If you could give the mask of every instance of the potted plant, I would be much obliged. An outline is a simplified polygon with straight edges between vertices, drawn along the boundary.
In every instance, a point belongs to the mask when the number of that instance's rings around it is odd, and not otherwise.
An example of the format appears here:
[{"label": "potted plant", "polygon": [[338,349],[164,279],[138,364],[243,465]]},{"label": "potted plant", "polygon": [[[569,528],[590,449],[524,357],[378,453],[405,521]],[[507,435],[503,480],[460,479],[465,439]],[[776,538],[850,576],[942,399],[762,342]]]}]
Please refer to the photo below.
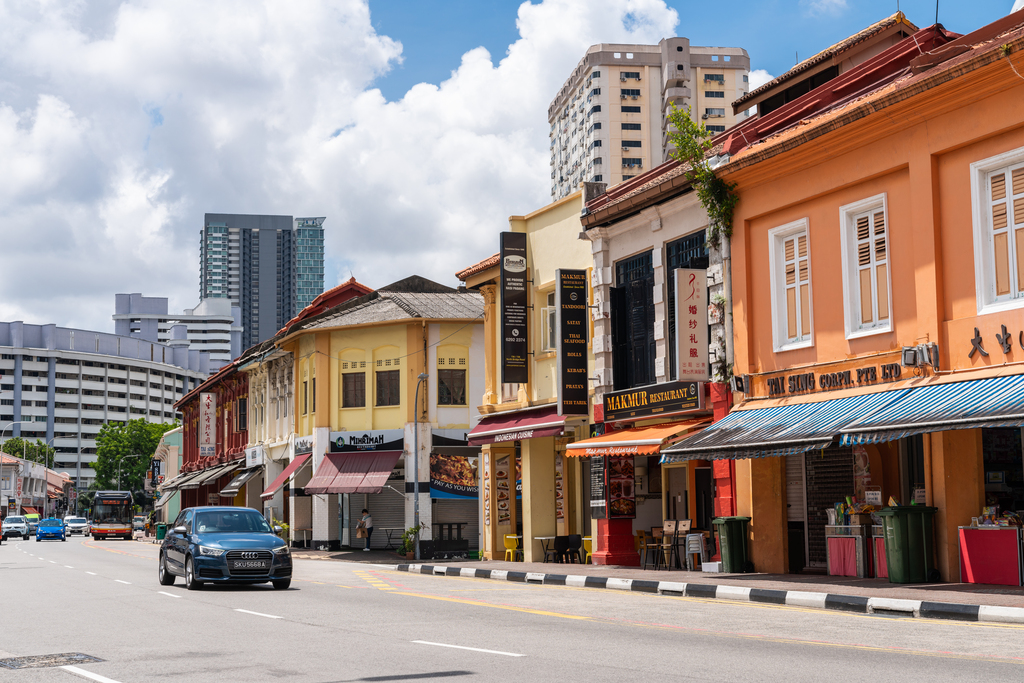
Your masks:
[{"label": "potted plant", "polygon": [[425,526],[421,523],[419,527],[414,526],[407,529],[403,534],[402,539],[402,543],[399,549],[399,554],[404,554],[407,559],[415,559],[415,554],[416,540],[421,529]]}]

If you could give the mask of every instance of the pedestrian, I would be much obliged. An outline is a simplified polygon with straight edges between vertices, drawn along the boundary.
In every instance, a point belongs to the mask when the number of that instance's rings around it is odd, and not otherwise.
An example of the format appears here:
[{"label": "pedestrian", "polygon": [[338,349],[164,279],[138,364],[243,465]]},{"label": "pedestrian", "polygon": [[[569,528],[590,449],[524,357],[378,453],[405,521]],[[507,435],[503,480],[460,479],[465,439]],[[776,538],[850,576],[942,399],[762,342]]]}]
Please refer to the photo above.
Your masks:
[{"label": "pedestrian", "polygon": [[373,529],[373,520],[367,509],[363,509],[361,518],[358,524],[357,537],[362,537],[366,539],[366,544],[363,552],[370,552],[370,541]]}]

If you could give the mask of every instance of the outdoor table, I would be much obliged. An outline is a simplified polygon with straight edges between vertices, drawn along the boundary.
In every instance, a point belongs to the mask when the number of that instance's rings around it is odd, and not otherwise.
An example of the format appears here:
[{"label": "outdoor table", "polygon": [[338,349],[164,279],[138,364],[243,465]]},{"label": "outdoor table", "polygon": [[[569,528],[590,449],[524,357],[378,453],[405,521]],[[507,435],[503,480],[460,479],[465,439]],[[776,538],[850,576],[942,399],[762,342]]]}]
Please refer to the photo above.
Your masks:
[{"label": "outdoor table", "polygon": [[544,562],[546,562],[546,558],[549,547],[549,542],[554,540],[556,536],[535,536],[534,539],[542,542],[542,551],[544,555]]},{"label": "outdoor table", "polygon": [[396,528],[382,528],[386,535],[387,544],[384,550],[395,549],[394,542],[393,535],[395,531],[404,533],[404,529],[400,527]]},{"label": "outdoor table", "polygon": [[309,544],[307,538],[307,532],[310,536],[312,533],[312,528],[299,528],[294,530],[294,531],[302,533],[303,539],[302,543],[303,543],[302,548],[308,548]]}]

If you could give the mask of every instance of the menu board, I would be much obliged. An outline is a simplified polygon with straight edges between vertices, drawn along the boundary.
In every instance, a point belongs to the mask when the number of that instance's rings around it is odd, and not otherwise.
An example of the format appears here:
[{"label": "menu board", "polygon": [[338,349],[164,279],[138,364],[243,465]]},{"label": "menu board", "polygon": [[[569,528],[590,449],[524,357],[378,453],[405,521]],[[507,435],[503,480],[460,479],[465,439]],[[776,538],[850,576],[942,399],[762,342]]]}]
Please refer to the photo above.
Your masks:
[{"label": "menu board", "polygon": [[564,494],[563,490],[564,458],[563,454],[556,454],[555,459],[555,492],[556,520],[564,520]]},{"label": "menu board", "polygon": [[514,500],[511,493],[510,484],[510,457],[507,455],[496,459],[494,476],[495,480],[495,488],[497,504],[497,525],[510,524],[511,518],[511,506]]},{"label": "menu board", "polygon": [[607,515],[606,460],[608,459],[604,456],[597,456],[590,458],[590,495],[591,517],[595,519],[605,519]]},{"label": "menu board", "polygon": [[621,518],[636,518],[636,507],[634,485],[635,476],[632,456],[626,457],[618,457],[610,456],[608,460],[608,515],[610,519]]},{"label": "menu board", "polygon": [[502,232],[500,236],[501,316],[502,343],[501,370],[502,383],[528,383],[528,335],[527,240],[525,233]]},{"label": "menu board", "polygon": [[481,457],[484,464],[483,477],[484,481],[483,492],[483,508],[484,526],[489,528],[491,521],[491,509],[490,505],[492,484],[490,463],[492,456],[488,454]]},{"label": "menu board", "polygon": [[558,409],[560,415],[587,415],[589,410],[588,389],[588,360],[587,355],[588,327],[587,275],[585,270],[557,269],[556,273],[557,369],[559,377],[558,387]]}]

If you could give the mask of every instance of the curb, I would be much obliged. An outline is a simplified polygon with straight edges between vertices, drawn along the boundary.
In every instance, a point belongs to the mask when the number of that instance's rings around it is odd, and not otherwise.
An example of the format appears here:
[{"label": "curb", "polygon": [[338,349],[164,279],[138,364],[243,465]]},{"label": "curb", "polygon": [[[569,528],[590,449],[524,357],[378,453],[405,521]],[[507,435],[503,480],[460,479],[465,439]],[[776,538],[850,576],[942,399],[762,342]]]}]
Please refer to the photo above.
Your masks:
[{"label": "curb", "polygon": [[816,592],[774,590],[725,585],[671,582],[647,580],[523,572],[413,564],[398,564],[395,570],[429,575],[477,578],[524,583],[605,589],[666,595],[795,606],[856,613],[975,622],[1024,623],[1024,608],[948,603],[889,598],[842,595]]}]

